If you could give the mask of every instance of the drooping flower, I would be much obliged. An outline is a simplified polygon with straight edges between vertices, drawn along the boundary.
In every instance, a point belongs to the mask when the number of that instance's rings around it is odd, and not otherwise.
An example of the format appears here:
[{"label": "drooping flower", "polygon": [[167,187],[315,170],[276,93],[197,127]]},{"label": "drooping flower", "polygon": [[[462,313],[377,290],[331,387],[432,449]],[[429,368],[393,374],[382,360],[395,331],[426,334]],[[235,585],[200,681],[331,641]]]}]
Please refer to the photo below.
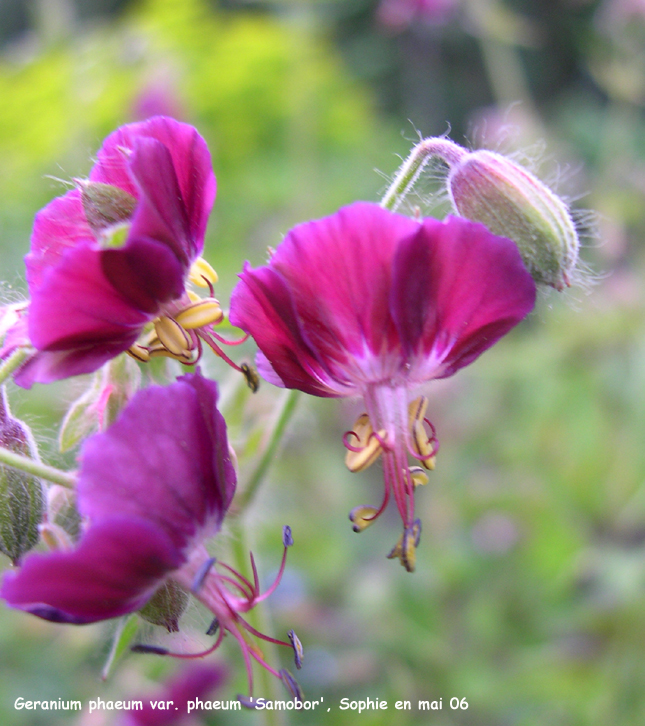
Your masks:
[{"label": "drooping flower", "polygon": [[[31,300],[28,311],[27,334],[36,352],[14,377],[18,384],[28,388],[35,382],[47,383],[66,377],[94,371],[116,355],[127,350],[142,361],[158,355],[171,356],[185,363],[193,363],[200,357],[202,340],[215,345],[210,327],[222,319],[222,311],[212,295],[212,285],[216,278],[211,266],[200,258],[207,222],[216,194],[216,183],[206,142],[193,127],[162,116],[124,126],[107,137],[87,180],[76,180],[77,188],[52,201],[36,215],[26,267]],[[212,296],[201,299],[186,288],[189,281],[210,290]]]},{"label": "drooping flower", "polygon": [[[412,572],[421,525],[414,513],[414,487],[428,480],[422,468],[433,469],[438,440],[426,417],[427,399],[416,392],[428,380],[448,377],[474,360],[524,318],[535,305],[535,286],[512,241],[493,235],[482,225],[451,216],[443,222],[431,219],[417,221],[361,201],[344,208],[328,218],[299,225],[290,232],[265,267],[253,269],[247,263],[232,296],[230,321],[252,335],[260,350],[257,357],[258,372],[273,384],[324,397],[362,397],[367,410],[343,439],[348,450],[346,461],[351,471],[360,471],[382,457],[386,492],[380,507],[358,506],[350,515],[355,531],[361,531],[379,516],[393,495],[404,524],[403,536],[390,554]],[[408,455],[417,460],[422,466],[409,466]]]},{"label": "drooping flower", "polygon": [[[217,384],[197,374],[184,376],[168,387],[153,386],[139,391],[109,430],[86,440],[81,451],[77,493],[79,511],[87,525],[77,545],[70,550],[30,554],[18,571],[5,574],[0,593],[9,605],[54,622],[86,624],[120,616],[142,609],[169,580],[192,594],[212,611],[220,633],[213,647],[194,655],[176,654],[140,646],[137,650],[181,657],[200,657],[216,649],[227,631],[240,643],[251,679],[251,657],[284,681],[284,675],[268,666],[258,650],[247,642],[248,633],[268,639],[246,623],[242,615],[264,599],[276,588],[279,580],[266,592],[260,595],[256,567],[253,584],[224,563],[217,563],[219,573],[203,542],[218,532],[235,491],[236,476],[230,457],[224,420],[217,408]],[[291,540],[286,536],[285,551]],[[291,643],[277,641],[291,648]]]}]

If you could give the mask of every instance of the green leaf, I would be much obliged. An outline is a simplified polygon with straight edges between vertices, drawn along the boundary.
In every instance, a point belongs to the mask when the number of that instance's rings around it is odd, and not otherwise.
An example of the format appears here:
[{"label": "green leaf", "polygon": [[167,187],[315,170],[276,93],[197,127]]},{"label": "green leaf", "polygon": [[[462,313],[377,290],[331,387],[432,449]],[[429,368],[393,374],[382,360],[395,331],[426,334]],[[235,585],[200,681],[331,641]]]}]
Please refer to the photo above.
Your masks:
[{"label": "green leaf", "polygon": [[136,636],[139,626],[138,617],[134,614],[122,617],[119,621],[113,636],[111,649],[102,671],[102,681],[107,679],[113,666],[122,656],[129,647]]}]

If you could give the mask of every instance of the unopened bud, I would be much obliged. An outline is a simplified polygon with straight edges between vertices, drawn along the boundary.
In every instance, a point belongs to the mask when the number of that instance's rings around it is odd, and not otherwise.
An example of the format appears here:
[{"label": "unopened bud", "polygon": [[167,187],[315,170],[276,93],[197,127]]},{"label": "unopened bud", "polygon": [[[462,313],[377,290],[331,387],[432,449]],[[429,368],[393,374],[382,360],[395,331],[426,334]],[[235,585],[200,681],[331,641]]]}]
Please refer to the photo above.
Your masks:
[{"label": "unopened bud", "polygon": [[[23,554],[35,546],[39,538],[38,527],[42,519],[43,511],[43,485],[37,477],[4,465],[0,464],[0,551],[7,555],[14,564],[18,563]],[[36,446],[30,431],[24,423],[12,417],[10,411],[4,388],[0,388],[0,445],[13,452],[32,458],[37,458]]]},{"label": "unopened bud", "polygon": [[170,632],[179,632],[179,620],[185,611],[188,604],[189,596],[183,588],[172,580],[167,580],[155,593],[145,606],[139,611],[139,615],[147,622],[164,627]]},{"label": "unopened bud", "polygon": [[84,211],[89,225],[97,235],[103,234],[105,230],[130,220],[137,204],[136,198],[118,187],[103,183],[75,179],[77,184],[81,191],[81,199]]},{"label": "unopened bud", "polygon": [[39,526],[39,531],[40,537],[47,548],[52,551],[61,552],[72,551],[74,543],[68,532],[61,526],[55,523],[45,522]]},{"label": "unopened bud", "polygon": [[509,238],[515,242],[527,268],[537,283],[551,286],[558,290],[570,285],[572,274],[578,260],[579,240],[573,220],[566,204],[535,176],[515,162],[499,154],[484,150],[464,154],[451,168],[447,182],[450,196],[455,209],[463,217],[483,224],[494,234]]},{"label": "unopened bud", "polygon": [[106,429],[116,418],[139,388],[141,380],[141,373],[137,364],[127,356],[119,356],[111,361],[93,376],[89,387],[70,407],[63,421],[59,434],[59,447],[62,452],[72,449],[82,440],[95,433]]}]

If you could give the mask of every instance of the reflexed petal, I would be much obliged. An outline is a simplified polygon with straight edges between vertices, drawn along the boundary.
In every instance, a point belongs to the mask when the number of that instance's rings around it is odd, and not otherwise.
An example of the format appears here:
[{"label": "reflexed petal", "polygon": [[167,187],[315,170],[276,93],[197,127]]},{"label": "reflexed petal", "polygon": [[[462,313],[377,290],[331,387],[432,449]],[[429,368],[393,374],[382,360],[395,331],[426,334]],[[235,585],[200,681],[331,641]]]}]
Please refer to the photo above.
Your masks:
[{"label": "reflexed petal", "polygon": [[40,286],[43,275],[49,268],[58,264],[65,251],[80,245],[94,243],[94,235],[86,220],[78,190],[73,190],[63,196],[53,200],[36,214],[31,239],[30,251],[26,256],[27,281],[32,294]]},{"label": "reflexed petal", "polygon": [[156,139],[146,138],[139,138],[129,159],[130,169],[139,189],[138,202],[132,222],[130,238],[145,237],[158,240],[166,244],[175,254],[184,267],[188,268],[195,254],[195,248],[190,242],[187,216],[169,150]]},{"label": "reflexed petal", "polygon": [[297,226],[286,237],[271,260],[271,266],[282,274],[287,282],[303,335],[319,360],[342,377],[342,372],[354,366],[353,358],[364,358],[368,351],[377,355],[397,345],[397,334],[389,311],[389,293],[392,282],[392,260],[398,243],[419,231],[420,224],[402,215],[396,215],[374,204],[359,202],[342,209],[332,216]]},{"label": "reflexed petal", "polygon": [[144,137],[158,140],[168,149],[179,186],[188,221],[190,236],[194,248],[190,258],[196,257],[201,252],[207,221],[216,195],[216,183],[212,168],[211,158],[205,141],[193,127],[166,117],[156,117],[146,121],[123,126],[108,137],[97,155],[97,162],[90,174],[90,179],[118,186],[138,198],[139,194],[134,178],[130,174],[127,151],[134,152],[138,138]]},{"label": "reflexed petal", "polygon": [[168,247],[155,239],[145,238],[135,238],[132,234],[125,247],[120,249],[108,249],[101,251],[101,269],[116,291],[134,307],[153,316],[158,313],[160,304],[180,297],[184,290],[183,269],[178,259]]},{"label": "reflexed petal", "polygon": [[19,370],[14,376],[14,381],[23,388],[29,388],[35,383],[41,383],[46,384],[72,376],[93,372],[127,348],[135,341],[136,334],[129,338],[120,339],[116,341],[104,342],[84,348],[77,348],[55,352],[37,351]]},{"label": "reflexed petal", "polygon": [[492,235],[485,227],[460,218],[450,218],[443,223],[428,218],[422,224],[369,203],[355,203],[324,219],[301,225],[290,231],[266,267],[253,270],[246,266],[231,301],[231,321],[252,335],[260,348],[259,369],[270,382],[321,396],[359,394],[367,384],[398,380],[414,386],[432,378],[448,376],[477,358],[530,312],[535,302],[535,287],[512,241]]},{"label": "reflexed petal", "polygon": [[[303,338],[294,311],[289,289],[281,275],[270,267],[259,268],[254,270],[246,263],[238,284],[231,296],[230,320],[232,324],[251,333],[263,354],[257,362],[260,373],[267,372],[271,381],[276,376],[287,388],[294,388],[314,395],[326,397],[344,395],[343,390],[314,356],[311,349]],[[273,371],[273,376],[264,363],[267,358]]]},{"label": "reflexed petal", "polygon": [[182,565],[183,559],[165,532],[148,521],[136,518],[112,517],[92,526],[83,537],[75,551],[28,555],[19,571],[5,574],[0,593],[10,606],[22,609],[54,622],[88,623],[119,616],[139,609],[150,598],[165,575]]},{"label": "reflexed petal", "polygon": [[392,309],[405,354],[412,364],[411,377],[421,380],[449,376],[473,361],[526,316],[533,308],[535,301],[535,284],[523,264],[516,246],[512,241],[493,235],[483,225],[450,216],[444,223],[429,219],[425,220],[422,231],[413,238],[402,241],[395,260],[392,296]]},{"label": "reflexed petal", "polygon": [[94,521],[105,519],[116,513],[148,519],[168,533],[178,548],[184,549],[200,530],[203,536],[214,533],[219,527],[232,498],[235,487],[235,474],[229,456],[224,419],[216,408],[217,384],[198,375],[187,375],[168,387],[153,386],[139,392],[117,420],[107,431],[88,440],[80,453],[81,465],[78,491],[80,512]]},{"label": "reflexed petal", "polygon": [[48,270],[37,289],[33,291],[28,317],[30,338],[34,346],[42,350],[60,351],[78,347],[83,348],[104,343],[127,349],[149,317],[144,311],[136,309],[131,302],[119,294],[107,278],[101,267],[101,257],[93,247],[83,245],[67,251],[56,266]]}]

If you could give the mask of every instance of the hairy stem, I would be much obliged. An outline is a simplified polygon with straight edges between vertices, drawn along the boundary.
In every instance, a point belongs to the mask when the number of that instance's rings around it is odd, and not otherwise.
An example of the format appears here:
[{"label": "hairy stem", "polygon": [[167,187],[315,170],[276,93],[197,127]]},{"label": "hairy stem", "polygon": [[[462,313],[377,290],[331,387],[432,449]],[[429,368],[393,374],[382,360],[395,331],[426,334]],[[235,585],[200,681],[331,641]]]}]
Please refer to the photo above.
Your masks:
[{"label": "hairy stem", "polygon": [[412,150],[408,157],[400,167],[392,183],[381,200],[380,206],[391,211],[395,211],[403,201],[406,196],[412,189],[422,172],[425,166],[433,156],[439,157],[450,166],[457,163],[467,151],[448,139],[437,137],[422,139]]},{"label": "hairy stem", "polygon": [[75,489],[76,485],[76,477],[74,474],[57,469],[16,453],[3,447],[0,447],[0,463],[4,464],[13,468],[57,484],[70,489]]},{"label": "hairy stem", "polygon": [[22,347],[16,349],[6,360],[0,367],[0,385],[12,375],[28,358],[33,352],[33,348],[29,347]]},{"label": "hairy stem", "polygon": [[249,505],[266,475],[284,435],[287,426],[293,415],[300,396],[300,391],[292,390],[284,395],[273,423],[267,445],[259,461],[249,477],[246,486],[238,498],[237,502],[240,513]]}]

